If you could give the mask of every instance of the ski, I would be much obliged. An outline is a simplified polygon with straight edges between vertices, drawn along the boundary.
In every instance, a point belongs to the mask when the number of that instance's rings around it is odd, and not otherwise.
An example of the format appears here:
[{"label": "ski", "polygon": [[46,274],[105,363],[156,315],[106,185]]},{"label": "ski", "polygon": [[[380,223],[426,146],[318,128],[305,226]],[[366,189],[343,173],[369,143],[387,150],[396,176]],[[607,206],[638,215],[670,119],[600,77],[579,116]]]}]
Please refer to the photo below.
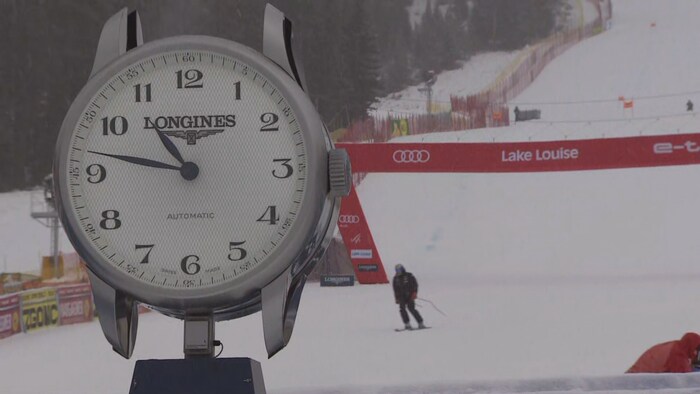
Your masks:
[{"label": "ski", "polygon": [[411,329],[403,328],[397,328],[396,327],[395,332],[410,331],[416,331],[421,330],[428,329],[432,328],[429,326],[425,326],[427,327],[419,328],[409,328]]}]

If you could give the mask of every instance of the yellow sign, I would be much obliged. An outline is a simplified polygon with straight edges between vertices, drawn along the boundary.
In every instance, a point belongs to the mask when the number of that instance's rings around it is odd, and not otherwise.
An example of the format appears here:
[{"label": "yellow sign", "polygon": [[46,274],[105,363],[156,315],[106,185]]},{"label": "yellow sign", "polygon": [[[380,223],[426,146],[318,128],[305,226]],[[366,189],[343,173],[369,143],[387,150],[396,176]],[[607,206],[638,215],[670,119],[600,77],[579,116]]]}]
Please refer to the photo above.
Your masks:
[{"label": "yellow sign", "polygon": [[24,331],[32,331],[48,327],[59,325],[60,319],[56,291],[52,288],[48,288],[26,292],[22,294],[21,306],[23,327]]},{"label": "yellow sign", "polygon": [[19,316],[18,312],[14,312],[12,315],[12,328],[13,332],[18,332],[20,331],[19,322]]},{"label": "yellow sign", "polygon": [[409,124],[407,119],[393,119],[392,122],[392,136],[395,137],[401,136],[405,136],[409,134]]}]

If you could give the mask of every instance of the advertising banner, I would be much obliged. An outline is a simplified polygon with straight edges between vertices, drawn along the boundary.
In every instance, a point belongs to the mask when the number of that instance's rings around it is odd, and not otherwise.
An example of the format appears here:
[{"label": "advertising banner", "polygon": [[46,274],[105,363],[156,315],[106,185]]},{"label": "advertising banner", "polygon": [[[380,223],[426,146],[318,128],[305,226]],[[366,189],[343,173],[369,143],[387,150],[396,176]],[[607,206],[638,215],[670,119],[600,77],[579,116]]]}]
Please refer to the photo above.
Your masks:
[{"label": "advertising banner", "polygon": [[15,294],[14,295],[0,296],[0,339],[13,335],[21,331],[20,310],[20,300],[19,295]]},{"label": "advertising banner", "polygon": [[359,200],[354,188],[352,188],[349,196],[344,198],[342,202],[338,224],[344,243],[348,249],[358,282],[362,284],[388,283],[387,277],[368,225],[363,212],[361,208]]},{"label": "advertising banner", "polygon": [[354,286],[355,277],[352,275],[321,275],[320,280],[320,287],[341,287]]},{"label": "advertising banner", "polygon": [[79,284],[70,286],[63,286],[57,289],[59,306],[60,324],[63,325],[93,321],[94,309],[92,298],[91,288],[89,284]]},{"label": "advertising banner", "polygon": [[418,143],[338,144],[337,147],[348,149],[354,172],[455,172],[486,173],[570,171],[647,167],[700,164],[700,134],[678,134],[635,137],[558,141],[503,143]]},{"label": "advertising banner", "polygon": [[22,326],[23,331],[28,332],[59,325],[60,321],[59,311],[56,293],[56,289],[52,288],[44,288],[42,289],[27,291],[21,294],[21,304]]}]

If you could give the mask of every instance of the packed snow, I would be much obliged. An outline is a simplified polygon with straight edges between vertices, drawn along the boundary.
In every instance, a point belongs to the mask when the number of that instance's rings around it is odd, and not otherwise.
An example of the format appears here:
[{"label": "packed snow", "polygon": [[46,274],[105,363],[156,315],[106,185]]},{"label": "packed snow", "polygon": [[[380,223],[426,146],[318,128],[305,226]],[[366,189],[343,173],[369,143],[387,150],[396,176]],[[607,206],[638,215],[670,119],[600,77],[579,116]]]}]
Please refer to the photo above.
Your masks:
[{"label": "packed snow", "polygon": [[[645,349],[656,343],[679,338],[685,331],[700,331],[700,318],[695,309],[700,268],[700,245],[695,232],[700,215],[693,207],[700,198],[700,166],[681,166],[660,168],[529,174],[371,174],[357,189],[380,253],[388,269],[400,262],[416,275],[420,284],[419,296],[434,303],[445,315],[422,300],[420,310],[431,330],[395,333],[401,322],[388,284],[323,289],[313,282],[306,287],[290,346],[273,358],[266,360],[259,314],[217,325],[217,338],[225,343],[224,357],[250,357],[261,361],[268,393],[452,393],[700,392],[700,375],[621,375]],[[548,66],[535,83],[515,100],[520,103],[581,100],[685,91],[696,87],[691,71],[700,69],[700,57],[681,43],[698,42],[697,16],[700,4],[694,0],[615,0],[612,29],[574,47]],[[3,393],[126,393],[136,359],[181,358],[183,323],[154,313],[142,315],[134,358],[127,362],[110,350],[97,322],[20,335],[0,340],[0,379]],[[650,121],[633,119],[605,124],[525,123],[506,128],[438,134],[422,137],[431,141],[593,138],[603,132],[610,136],[697,131],[694,115]],[[48,231],[32,225],[25,206],[26,193],[0,194],[0,255],[13,256],[7,260],[34,270],[38,253],[48,242]],[[543,109],[543,120],[568,120],[566,116],[599,119],[617,115],[600,106],[573,107],[552,105]],[[686,101],[684,96],[675,103],[647,110],[664,117]],[[643,107],[640,103],[633,116],[642,117]]]}]

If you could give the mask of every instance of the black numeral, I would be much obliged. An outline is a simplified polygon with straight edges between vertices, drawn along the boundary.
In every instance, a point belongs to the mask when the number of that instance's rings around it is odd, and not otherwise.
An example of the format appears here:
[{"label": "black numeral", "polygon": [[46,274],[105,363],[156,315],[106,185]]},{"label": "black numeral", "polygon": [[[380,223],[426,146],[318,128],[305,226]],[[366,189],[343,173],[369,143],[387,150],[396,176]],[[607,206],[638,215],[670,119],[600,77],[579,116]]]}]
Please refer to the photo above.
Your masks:
[{"label": "black numeral", "polygon": [[92,122],[94,119],[96,115],[96,111],[95,110],[91,110],[86,112],[85,112],[83,116],[83,120],[84,120],[87,122]]},{"label": "black numeral", "polygon": [[201,266],[197,262],[201,259],[195,255],[188,255],[182,259],[181,264],[181,268],[184,273],[190,275],[195,275],[201,270]]},{"label": "black numeral", "polygon": [[99,164],[92,164],[86,168],[87,175],[89,175],[87,179],[89,183],[96,184],[102,182],[106,177],[106,171],[105,167]]},{"label": "black numeral", "polygon": [[274,113],[263,113],[260,118],[264,125],[261,127],[260,131],[278,131],[279,129],[278,120],[279,122],[279,116]]},{"label": "black numeral", "polygon": [[80,169],[77,167],[72,167],[69,172],[71,178],[78,179],[80,178]]},{"label": "black numeral", "polygon": [[287,178],[291,176],[293,172],[293,167],[288,163],[292,160],[290,159],[273,159],[274,164],[275,163],[281,163],[282,165],[285,169],[285,173],[280,176],[277,172],[277,168],[272,171],[273,176],[279,179],[282,179]]},{"label": "black numeral", "polygon": [[241,98],[241,81],[234,83],[235,91],[235,98],[236,100],[240,100]]},{"label": "black numeral", "polygon": [[183,72],[182,70],[176,72],[177,78],[177,89],[188,88],[203,88],[203,82],[199,82],[203,79],[203,73],[199,70],[195,69],[191,69]]},{"label": "black numeral", "polygon": [[228,258],[231,261],[239,261],[244,259],[247,255],[247,251],[239,246],[244,245],[245,241],[242,242],[230,242],[229,245],[229,250],[231,251],[235,251],[238,253],[229,253]]},{"label": "black numeral", "polygon": [[136,69],[129,68],[125,74],[127,79],[130,80],[134,79],[134,78],[138,77],[139,73]]},{"label": "black numeral", "polygon": [[267,208],[261,217],[256,220],[259,222],[266,222],[270,224],[270,225],[274,225],[279,221],[279,217],[276,213],[276,206],[268,206]]},{"label": "black numeral", "polygon": [[119,218],[119,211],[113,210],[107,210],[102,212],[102,216],[103,220],[100,221],[100,228],[107,230],[112,230],[117,229],[121,227],[121,221],[117,218]]},{"label": "black numeral", "polygon": [[117,116],[111,119],[107,117],[102,118],[103,131],[103,135],[108,136],[110,133],[116,135],[122,135],[126,133],[128,129],[128,121],[122,116]]},{"label": "black numeral", "polygon": [[154,246],[154,244],[150,244],[152,245],[135,245],[135,250],[144,249],[148,249],[148,251],[145,256],[140,262],[140,264],[145,264],[149,263],[149,257],[152,250]]},{"label": "black numeral", "polygon": [[151,92],[151,83],[145,85],[137,84],[134,86],[135,90],[135,102],[140,102],[144,101],[147,102],[151,102],[152,97]]}]

